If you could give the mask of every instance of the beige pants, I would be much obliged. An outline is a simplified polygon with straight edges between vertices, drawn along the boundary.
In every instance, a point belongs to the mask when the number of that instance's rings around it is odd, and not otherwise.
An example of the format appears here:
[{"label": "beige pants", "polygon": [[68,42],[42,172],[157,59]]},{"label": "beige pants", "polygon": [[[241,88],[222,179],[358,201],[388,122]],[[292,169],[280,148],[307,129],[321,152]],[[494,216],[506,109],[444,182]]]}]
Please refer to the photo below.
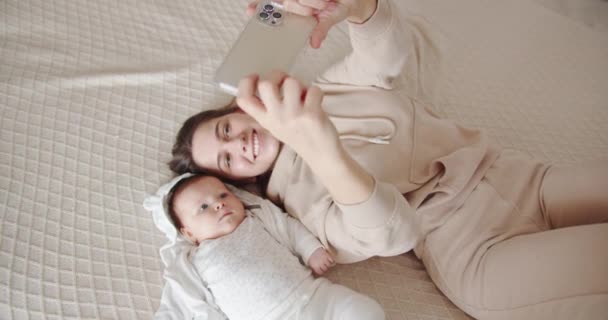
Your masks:
[{"label": "beige pants", "polygon": [[490,169],[485,177],[463,205],[438,229],[428,235],[422,257],[431,277],[442,292],[464,311],[478,319],[608,319],[608,165],[600,164],[571,167],[547,166],[519,152],[505,151]]}]

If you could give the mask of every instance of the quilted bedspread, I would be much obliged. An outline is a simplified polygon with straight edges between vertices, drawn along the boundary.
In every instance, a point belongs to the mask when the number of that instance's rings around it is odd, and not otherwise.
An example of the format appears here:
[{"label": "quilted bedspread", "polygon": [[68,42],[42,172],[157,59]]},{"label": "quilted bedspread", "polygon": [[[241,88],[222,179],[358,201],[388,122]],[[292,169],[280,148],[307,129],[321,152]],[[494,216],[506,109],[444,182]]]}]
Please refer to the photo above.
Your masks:
[{"label": "quilted bedspread", "polygon": [[[211,83],[212,75],[246,20],[243,10],[247,0],[120,1],[68,0],[2,0],[0,10],[0,319],[150,319],[158,306],[163,282],[158,248],[165,240],[141,205],[144,198],[172,176],[166,166],[176,130],[187,117],[202,109],[218,106],[230,100]],[[435,39],[425,39],[435,45],[433,65],[425,65],[426,57],[418,57],[422,64],[407,66],[404,81],[406,88],[429,101],[438,113],[469,126],[482,128],[502,146],[527,151],[542,159],[559,163],[608,159],[608,37],[604,28],[595,28],[530,0],[491,1],[393,0],[403,16],[434,29]],[[448,301],[435,287],[417,258],[408,254],[390,258],[376,258],[353,265],[337,266],[328,277],[376,298],[384,307],[390,319],[462,319],[468,317]],[[346,25],[334,29],[320,50],[306,49],[293,71],[307,81],[349,50]]]}]

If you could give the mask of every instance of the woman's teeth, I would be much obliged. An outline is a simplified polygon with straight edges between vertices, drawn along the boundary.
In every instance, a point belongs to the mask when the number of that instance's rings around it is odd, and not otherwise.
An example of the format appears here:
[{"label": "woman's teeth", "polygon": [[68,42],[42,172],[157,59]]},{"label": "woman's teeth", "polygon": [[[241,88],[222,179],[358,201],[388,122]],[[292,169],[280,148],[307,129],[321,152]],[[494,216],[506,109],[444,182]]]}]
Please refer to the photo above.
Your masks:
[{"label": "woman's teeth", "polygon": [[253,152],[254,158],[258,158],[257,157],[259,154],[259,140],[258,136],[256,132],[254,132],[253,135]]}]

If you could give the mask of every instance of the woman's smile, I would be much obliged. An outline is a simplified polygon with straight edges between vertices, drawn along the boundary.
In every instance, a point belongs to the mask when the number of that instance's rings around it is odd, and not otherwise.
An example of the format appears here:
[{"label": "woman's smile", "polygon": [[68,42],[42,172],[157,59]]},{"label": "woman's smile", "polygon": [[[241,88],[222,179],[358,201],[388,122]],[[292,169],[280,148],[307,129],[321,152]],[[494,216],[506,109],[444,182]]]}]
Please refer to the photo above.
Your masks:
[{"label": "woman's smile", "polygon": [[252,134],[253,152],[253,156],[254,160],[258,157],[260,148],[260,144],[259,140],[260,140],[256,130],[253,130]]},{"label": "woman's smile", "polygon": [[202,169],[210,170],[225,177],[236,180],[255,177],[268,171],[272,166],[280,151],[280,142],[248,115],[241,112],[233,112],[220,117],[213,121],[205,122],[199,125],[194,131],[191,142],[192,146],[192,156],[194,163]]}]

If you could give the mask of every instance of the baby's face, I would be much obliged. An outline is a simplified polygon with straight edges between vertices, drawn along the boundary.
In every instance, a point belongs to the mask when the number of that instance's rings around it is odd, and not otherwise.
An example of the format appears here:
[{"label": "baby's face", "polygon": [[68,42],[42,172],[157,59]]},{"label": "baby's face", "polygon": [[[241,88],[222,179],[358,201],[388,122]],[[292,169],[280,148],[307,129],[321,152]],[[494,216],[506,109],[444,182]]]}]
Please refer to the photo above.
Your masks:
[{"label": "baby's face", "polygon": [[194,242],[200,242],[203,240],[218,238],[231,233],[238,227],[245,217],[245,211],[242,202],[232,193],[227,188],[221,181],[214,177],[204,177],[198,179],[184,188],[176,195],[174,200],[175,210],[183,225],[181,232],[187,237]]}]

